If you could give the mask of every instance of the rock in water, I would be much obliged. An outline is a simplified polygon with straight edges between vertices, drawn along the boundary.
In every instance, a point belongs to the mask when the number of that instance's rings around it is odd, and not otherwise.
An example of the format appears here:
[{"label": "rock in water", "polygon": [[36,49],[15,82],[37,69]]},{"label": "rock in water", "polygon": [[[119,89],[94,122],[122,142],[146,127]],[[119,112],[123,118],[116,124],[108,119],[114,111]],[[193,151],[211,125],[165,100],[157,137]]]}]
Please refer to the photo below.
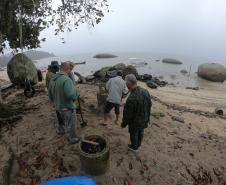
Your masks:
[{"label": "rock in water", "polygon": [[19,53],[20,54],[16,54],[9,62],[7,66],[7,72],[10,80],[13,84],[21,86],[24,86],[25,82],[25,79],[29,80],[32,84],[34,84],[38,83],[38,77],[37,70],[34,64],[33,63],[26,55]]},{"label": "rock in water", "polygon": [[188,71],[186,70],[181,70],[180,73],[184,75],[188,74]]},{"label": "rock in water", "polygon": [[162,63],[173,64],[182,64],[182,62],[178,60],[174,59],[166,58],[167,59],[163,59],[162,62]]},{"label": "rock in water", "polygon": [[215,82],[224,82],[226,79],[226,69],[223,65],[215,63],[204,63],[206,64],[201,64],[198,68],[198,76],[204,79]]},{"label": "rock in water", "polygon": [[93,57],[99,59],[110,58],[115,58],[119,56],[117,56],[112,54],[104,53],[100,53],[102,54],[98,54]]},{"label": "rock in water", "polygon": [[134,66],[130,65],[128,65],[128,67],[127,65],[125,69],[123,69],[123,75],[124,77],[129,74],[133,74],[137,77],[138,77],[138,73],[136,68]]}]

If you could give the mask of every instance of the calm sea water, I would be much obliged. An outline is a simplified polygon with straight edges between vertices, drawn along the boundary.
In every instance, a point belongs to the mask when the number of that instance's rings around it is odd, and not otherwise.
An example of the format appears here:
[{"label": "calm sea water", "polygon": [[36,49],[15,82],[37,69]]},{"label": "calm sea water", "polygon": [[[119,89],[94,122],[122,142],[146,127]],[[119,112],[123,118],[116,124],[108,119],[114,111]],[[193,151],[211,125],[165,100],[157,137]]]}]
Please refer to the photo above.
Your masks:
[{"label": "calm sea water", "polygon": [[[198,86],[202,87],[206,86],[215,88],[216,87],[226,87],[226,83],[222,84],[223,83],[212,83],[205,80],[199,78],[196,73],[199,65],[200,64],[208,62],[216,62],[210,59],[206,59],[187,57],[176,56],[162,55],[157,55],[145,53],[113,53],[118,56],[117,58],[107,59],[97,59],[93,58],[94,54],[83,54],[71,56],[61,57],[46,58],[38,61],[36,64],[37,67],[42,69],[48,67],[52,60],[56,60],[60,62],[69,60],[75,62],[81,62],[86,61],[86,65],[77,65],[74,70],[80,73],[85,76],[92,74],[99,69],[106,66],[112,66],[118,63],[123,63],[133,65],[135,65],[137,69],[140,74],[150,74],[157,77],[162,76],[164,80],[180,85],[189,86]],[[164,58],[174,58],[179,60],[184,63],[181,65],[165,64],[160,61]],[[186,70],[190,73],[186,75],[181,74],[180,70]],[[216,61],[223,64],[225,63],[222,61]],[[147,63],[147,65],[142,65],[142,63]]]}]

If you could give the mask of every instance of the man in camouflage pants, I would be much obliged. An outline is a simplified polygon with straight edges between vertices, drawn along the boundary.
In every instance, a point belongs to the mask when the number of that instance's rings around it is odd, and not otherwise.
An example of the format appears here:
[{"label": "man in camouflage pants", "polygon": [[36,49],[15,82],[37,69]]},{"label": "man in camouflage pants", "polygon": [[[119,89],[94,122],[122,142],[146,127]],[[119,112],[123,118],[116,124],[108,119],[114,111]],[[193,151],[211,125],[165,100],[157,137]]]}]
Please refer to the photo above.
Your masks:
[{"label": "man in camouflage pants", "polygon": [[61,66],[61,71],[58,73],[51,79],[48,90],[48,94],[50,99],[54,104],[55,109],[56,109],[59,127],[58,133],[59,133],[63,134],[65,131],[68,140],[71,144],[75,144],[75,143],[79,142],[79,138],[76,136],[75,129],[76,117],[75,113],[75,109],[76,107],[74,102],[78,97],[78,93],[72,81],[69,77],[68,74],[71,72],[69,63],[62,63]]}]

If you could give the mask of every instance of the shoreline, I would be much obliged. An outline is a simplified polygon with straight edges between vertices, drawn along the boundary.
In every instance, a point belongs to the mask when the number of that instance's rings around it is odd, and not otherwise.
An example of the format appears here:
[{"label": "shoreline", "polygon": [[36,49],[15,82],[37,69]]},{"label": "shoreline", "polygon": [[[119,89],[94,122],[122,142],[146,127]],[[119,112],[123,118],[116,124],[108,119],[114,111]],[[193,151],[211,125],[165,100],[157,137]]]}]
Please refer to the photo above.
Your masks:
[{"label": "shoreline", "polygon": [[[149,90],[152,95],[160,99],[164,102],[172,104],[175,104],[186,107],[200,110],[205,111],[213,112],[217,107],[222,108],[226,113],[226,82],[222,83],[218,83],[206,81],[207,80],[201,80],[205,82],[202,85],[198,90],[187,89],[187,87],[196,87],[194,86],[190,86],[189,82],[188,85],[184,84],[167,85],[164,87],[159,87],[156,89],[150,89],[145,83],[141,82],[138,83],[144,88],[149,89]],[[0,71],[0,85],[6,85],[10,82],[7,73],[7,71]],[[46,72],[43,72],[43,76],[45,81],[45,78]],[[43,82],[40,83],[44,83],[44,81]]]}]

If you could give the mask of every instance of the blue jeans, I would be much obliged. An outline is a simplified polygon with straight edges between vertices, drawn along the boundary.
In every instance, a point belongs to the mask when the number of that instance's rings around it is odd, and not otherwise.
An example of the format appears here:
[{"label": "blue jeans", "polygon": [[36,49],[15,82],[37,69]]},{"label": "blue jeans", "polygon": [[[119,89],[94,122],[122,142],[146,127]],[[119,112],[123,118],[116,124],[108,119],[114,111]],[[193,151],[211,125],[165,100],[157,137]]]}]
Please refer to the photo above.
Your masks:
[{"label": "blue jeans", "polygon": [[144,134],[144,129],[139,129],[139,130],[132,132],[130,132],[130,136],[131,144],[132,148],[136,150],[137,149],[141,146]]}]

